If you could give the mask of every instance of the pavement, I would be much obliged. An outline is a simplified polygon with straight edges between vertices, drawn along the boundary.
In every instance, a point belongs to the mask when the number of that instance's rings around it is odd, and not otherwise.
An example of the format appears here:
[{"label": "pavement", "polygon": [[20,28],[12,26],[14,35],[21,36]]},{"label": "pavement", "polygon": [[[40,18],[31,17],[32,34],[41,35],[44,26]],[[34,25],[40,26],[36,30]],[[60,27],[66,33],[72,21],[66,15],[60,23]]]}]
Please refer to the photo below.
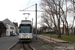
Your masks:
[{"label": "pavement", "polygon": [[[13,46],[14,44],[16,44],[17,41],[18,41],[18,36],[12,36],[12,37],[3,37],[3,38],[0,38],[0,50],[7,50],[10,49],[12,45]],[[68,41],[60,40],[59,39],[51,38],[46,36],[39,35],[37,37],[43,39],[43,40],[40,40],[38,39],[38,41],[33,41],[32,45],[35,46],[34,48],[36,48],[36,47],[39,48],[38,46],[41,46],[42,45],[42,43],[44,43],[46,41],[46,42],[56,42],[56,43],[68,43]],[[73,50],[74,48],[73,46],[70,46],[69,45],[65,47],[65,45],[62,46],[57,46],[54,48],[56,50],[56,48],[60,50],[60,49],[62,50],[62,49],[70,49]],[[35,43],[38,44],[35,46]],[[49,49],[53,49],[49,47]],[[36,37],[34,37],[34,40]],[[41,45],[38,45],[40,43]],[[36,36],[35,34],[34,36]],[[40,41],[39,43],[38,41]],[[40,42],[43,41],[43,42]],[[48,47],[48,46],[45,46]],[[44,40],[46,40],[44,41]],[[34,43],[34,45],[33,44]],[[16,49],[18,49],[16,48]],[[63,48],[61,49],[61,48]],[[35,42],[35,43],[34,42]],[[37,42],[37,43],[36,42]],[[51,43],[52,44],[52,43]],[[44,46],[44,45],[43,45]],[[41,48],[40,48],[41,49]],[[46,49],[46,48],[45,48]],[[48,48],[47,48],[48,49]]]},{"label": "pavement", "polygon": [[44,39],[47,39],[49,42],[51,39],[52,42],[59,43],[70,43],[67,41],[62,40],[49,37],[41,35],[37,36]]},{"label": "pavement", "polygon": [[[33,36],[32,42],[29,43],[32,48],[34,48],[34,50],[53,50],[53,46],[51,46],[55,43],[49,43],[45,42],[41,39],[39,37],[36,41],[36,36]],[[18,43],[11,49],[9,50],[22,50],[21,44],[23,43],[18,42],[20,43]],[[54,44],[54,46],[55,46],[55,45]],[[27,46],[27,48],[28,48],[28,47]]]},{"label": "pavement", "polygon": [[[0,50],[8,50],[12,45],[18,41],[18,36],[14,36],[10,37],[6,37],[0,38]],[[68,43],[68,41],[61,40],[53,38],[48,37],[46,36],[38,35],[37,37],[49,42],[53,42],[60,43]]]},{"label": "pavement", "polygon": [[16,42],[18,41],[18,36],[14,36],[10,37],[6,37],[0,38],[0,50],[8,50],[10,47],[11,46]]}]

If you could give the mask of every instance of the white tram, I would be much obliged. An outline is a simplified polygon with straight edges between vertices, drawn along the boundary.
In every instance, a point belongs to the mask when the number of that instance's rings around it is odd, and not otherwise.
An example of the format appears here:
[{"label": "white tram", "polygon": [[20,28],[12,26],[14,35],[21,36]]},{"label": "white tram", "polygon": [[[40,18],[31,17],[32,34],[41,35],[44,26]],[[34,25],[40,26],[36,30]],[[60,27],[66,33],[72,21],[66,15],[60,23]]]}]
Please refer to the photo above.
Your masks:
[{"label": "white tram", "polygon": [[20,25],[19,28],[19,40],[31,41],[33,37],[32,28],[32,22],[29,20],[22,20]]}]

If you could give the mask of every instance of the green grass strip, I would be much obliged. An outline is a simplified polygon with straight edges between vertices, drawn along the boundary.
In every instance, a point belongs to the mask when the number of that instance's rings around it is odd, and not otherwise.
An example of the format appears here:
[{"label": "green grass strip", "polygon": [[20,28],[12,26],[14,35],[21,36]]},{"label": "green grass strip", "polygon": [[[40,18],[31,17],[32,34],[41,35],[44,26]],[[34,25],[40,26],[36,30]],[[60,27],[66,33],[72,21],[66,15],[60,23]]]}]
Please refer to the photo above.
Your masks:
[{"label": "green grass strip", "polygon": [[54,38],[63,40],[68,41],[74,43],[75,43],[75,35],[68,35],[70,36],[63,34],[65,35],[61,35],[62,38],[58,38],[58,35],[56,34],[50,34],[52,35],[48,34],[39,34],[42,35]]}]

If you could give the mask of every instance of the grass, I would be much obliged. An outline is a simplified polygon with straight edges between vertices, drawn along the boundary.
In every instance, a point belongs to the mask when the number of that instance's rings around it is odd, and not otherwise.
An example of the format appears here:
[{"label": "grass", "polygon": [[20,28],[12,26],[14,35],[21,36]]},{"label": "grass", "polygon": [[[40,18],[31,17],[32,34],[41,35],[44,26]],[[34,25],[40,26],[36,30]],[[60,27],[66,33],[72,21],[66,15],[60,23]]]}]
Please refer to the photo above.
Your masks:
[{"label": "grass", "polygon": [[63,34],[65,35],[61,35],[62,38],[58,38],[58,35],[56,34],[50,34],[52,35],[48,34],[39,34],[42,35],[54,38],[63,40],[68,41],[74,43],[75,43],[75,35],[68,35],[70,36]]}]

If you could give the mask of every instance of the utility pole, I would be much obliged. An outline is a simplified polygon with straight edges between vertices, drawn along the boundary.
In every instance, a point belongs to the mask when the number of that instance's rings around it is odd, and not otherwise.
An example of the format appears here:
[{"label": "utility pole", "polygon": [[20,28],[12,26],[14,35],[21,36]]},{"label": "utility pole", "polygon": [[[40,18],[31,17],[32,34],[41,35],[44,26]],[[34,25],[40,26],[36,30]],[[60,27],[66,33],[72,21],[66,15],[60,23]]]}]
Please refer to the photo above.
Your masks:
[{"label": "utility pole", "polygon": [[32,34],[33,32],[33,17],[32,19]]},{"label": "utility pole", "polygon": [[35,15],[36,13],[35,17],[36,15],[36,41],[37,39],[37,2],[35,5]]}]

